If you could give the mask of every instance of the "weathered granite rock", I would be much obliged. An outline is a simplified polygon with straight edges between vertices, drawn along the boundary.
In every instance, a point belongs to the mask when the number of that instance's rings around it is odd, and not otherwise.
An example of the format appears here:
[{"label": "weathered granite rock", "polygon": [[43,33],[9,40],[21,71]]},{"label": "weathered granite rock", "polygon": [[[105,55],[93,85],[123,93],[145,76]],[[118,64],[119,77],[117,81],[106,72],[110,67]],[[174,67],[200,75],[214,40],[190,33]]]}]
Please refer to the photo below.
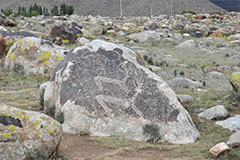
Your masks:
[{"label": "weathered granite rock", "polygon": [[22,72],[27,74],[31,73],[38,74],[47,75],[51,74],[54,69],[60,61],[64,58],[65,54],[67,54],[68,50],[63,47],[58,46],[48,41],[32,37],[27,37],[22,39],[21,39],[14,43],[13,45],[9,50],[7,55],[5,59],[4,67],[8,69],[12,69],[18,72]]},{"label": "weathered granite rock", "polygon": [[39,155],[43,155],[47,157],[53,153],[61,140],[62,133],[62,129],[61,124],[52,118],[44,114],[37,112],[30,111],[26,111],[4,105],[1,105],[0,110],[0,159],[5,160],[14,159],[21,160],[30,158],[29,155],[33,156],[40,159]]},{"label": "weathered granite rock", "polygon": [[232,131],[240,131],[240,115],[236,115],[235,117],[231,117],[225,120],[221,121],[217,121],[215,124],[222,126],[224,128],[226,128]]},{"label": "weathered granite rock", "polygon": [[230,136],[229,140],[227,141],[227,145],[231,146],[232,147],[239,147],[240,145],[240,132],[238,132],[234,133],[234,134]]},{"label": "weathered granite rock", "polygon": [[156,41],[160,41],[161,38],[159,33],[158,33],[154,31],[146,31],[139,33],[135,33],[128,36],[127,37],[132,40],[136,40],[141,43],[146,42]]},{"label": "weathered granite rock", "polygon": [[168,81],[168,84],[173,87],[182,87],[191,89],[194,88],[199,88],[203,87],[203,84],[201,82],[190,80],[192,79],[184,78],[175,78],[173,79]]},{"label": "weathered granite rock", "polygon": [[222,154],[230,149],[226,143],[224,142],[222,142],[212,147],[209,151],[209,152],[215,156],[220,156],[218,155]]},{"label": "weathered granite rock", "polygon": [[127,48],[99,40],[95,40],[84,46],[76,48],[66,56],[64,60],[56,67],[50,82],[45,91],[44,100],[45,110],[55,110],[55,117],[63,117],[64,120],[63,127],[64,132],[71,133],[78,133],[83,131],[88,132],[93,136],[106,136],[117,135],[136,140],[145,140],[149,139],[143,133],[143,127],[147,124],[154,123],[160,127],[160,133],[162,138],[172,143],[180,144],[187,143],[192,143],[199,137],[199,133],[195,127],[188,113],[180,104],[175,93],[170,88],[162,79],[145,67],[145,66],[133,51]]},{"label": "weathered granite rock", "polygon": [[224,106],[220,105],[216,106],[215,106],[208,109],[200,113],[198,116],[199,117],[205,118],[209,120],[216,119],[222,119],[227,117],[228,116],[228,112]]}]

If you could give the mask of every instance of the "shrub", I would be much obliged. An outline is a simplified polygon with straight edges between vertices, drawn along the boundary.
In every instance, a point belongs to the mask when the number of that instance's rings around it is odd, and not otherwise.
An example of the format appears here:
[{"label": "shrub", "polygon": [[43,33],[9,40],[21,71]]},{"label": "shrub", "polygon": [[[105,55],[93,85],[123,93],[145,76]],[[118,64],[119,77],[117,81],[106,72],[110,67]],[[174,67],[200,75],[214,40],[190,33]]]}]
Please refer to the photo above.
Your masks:
[{"label": "shrub", "polygon": [[44,111],[45,113],[46,114],[54,118],[55,116],[55,111],[56,109],[55,102],[50,103],[52,104],[47,105],[47,106]]},{"label": "shrub", "polygon": [[38,11],[32,11],[31,14],[31,16],[38,16],[39,15]]},{"label": "shrub", "polygon": [[25,73],[24,68],[25,67],[21,64],[17,63],[15,63],[13,67],[13,71],[19,74],[24,74]]},{"label": "shrub", "polygon": [[1,11],[4,15],[8,16],[14,13],[13,12],[11,9],[1,9]]},{"label": "shrub", "polygon": [[40,96],[40,102],[39,102],[41,107],[44,107],[44,97],[45,89],[43,89],[42,91],[41,89]]},{"label": "shrub", "polygon": [[59,13],[58,6],[54,6],[51,10],[51,12],[52,16],[59,16]]},{"label": "shrub", "polygon": [[62,5],[61,3],[60,10],[60,15],[64,15],[69,14],[67,15],[72,15],[74,11],[73,6],[67,5],[64,3]]},{"label": "shrub", "polygon": [[196,15],[196,12],[192,11],[183,11],[181,12],[182,14],[189,13],[193,15]]},{"label": "shrub", "polygon": [[156,124],[146,124],[145,126],[144,124],[143,130],[143,134],[147,136],[148,137],[148,141],[153,143],[157,143],[161,138],[160,133],[160,129],[158,125]]}]

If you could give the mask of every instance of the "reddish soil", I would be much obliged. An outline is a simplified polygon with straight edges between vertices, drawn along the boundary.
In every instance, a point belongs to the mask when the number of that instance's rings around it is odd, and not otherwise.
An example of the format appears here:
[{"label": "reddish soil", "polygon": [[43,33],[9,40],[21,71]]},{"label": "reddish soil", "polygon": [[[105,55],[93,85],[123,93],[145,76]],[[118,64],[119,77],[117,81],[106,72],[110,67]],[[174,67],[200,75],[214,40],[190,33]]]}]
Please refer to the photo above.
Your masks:
[{"label": "reddish soil", "polygon": [[171,158],[171,151],[167,151],[155,149],[134,150],[116,149],[109,148],[100,144],[96,143],[91,140],[89,136],[84,136],[74,135],[64,134],[63,138],[58,150],[59,153],[64,155],[64,158],[66,158],[70,160],[189,160],[186,158]]}]

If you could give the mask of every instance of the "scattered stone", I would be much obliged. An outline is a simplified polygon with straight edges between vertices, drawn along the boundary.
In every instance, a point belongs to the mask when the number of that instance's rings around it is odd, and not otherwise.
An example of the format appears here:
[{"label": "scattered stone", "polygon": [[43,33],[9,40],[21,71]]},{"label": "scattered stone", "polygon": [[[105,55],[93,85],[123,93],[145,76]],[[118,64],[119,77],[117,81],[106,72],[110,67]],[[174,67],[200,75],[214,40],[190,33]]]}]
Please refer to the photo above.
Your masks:
[{"label": "scattered stone", "polygon": [[216,106],[215,106],[204,111],[199,114],[198,117],[205,118],[209,120],[216,119],[222,119],[227,117],[228,116],[228,112],[225,108],[224,106],[220,105]]},{"label": "scattered stone", "polygon": [[190,95],[177,95],[177,96],[181,103],[185,104],[192,103],[194,100],[192,96]]},{"label": "scattered stone", "polygon": [[209,150],[210,153],[217,157],[227,151],[230,150],[229,146],[224,142],[222,142],[218,144],[213,147]]},{"label": "scattered stone", "polygon": [[238,132],[234,133],[234,134],[230,136],[229,140],[227,141],[227,145],[231,146],[232,147],[239,147],[240,145],[240,132]]},{"label": "scattered stone", "polygon": [[160,127],[160,134],[163,139],[175,144],[193,143],[199,137],[199,133],[195,127],[188,112],[183,108],[177,99],[176,95],[162,79],[148,69],[138,58],[135,52],[127,48],[99,40],[95,40],[84,46],[76,48],[71,52],[67,56],[57,67],[54,72],[49,85],[46,88],[44,97],[45,111],[55,106],[55,117],[61,115],[64,117],[63,128],[64,132],[71,133],[79,133],[83,131],[90,133],[91,136],[107,136],[116,135],[135,140],[147,140],[148,138],[143,133],[143,128],[146,124],[153,123]]},{"label": "scattered stone", "polygon": [[28,37],[21,39],[14,43],[12,47],[9,50],[7,55],[5,59],[4,68],[9,69],[11,69],[17,72],[29,74],[30,73],[46,75],[50,75],[60,61],[64,59],[65,56],[68,52],[68,50],[63,47],[58,46],[48,41],[32,37]]},{"label": "scattered stone", "polygon": [[141,43],[145,42],[154,41],[160,41],[161,37],[160,36],[157,32],[153,31],[143,31],[145,32],[130,34],[132,35],[126,36],[131,40],[136,40]]},{"label": "scattered stone", "polygon": [[196,108],[198,109],[194,109],[194,113],[200,113],[206,110],[203,108]]},{"label": "scattered stone", "polygon": [[4,160],[5,159],[12,159],[14,156],[14,159],[29,159],[28,155],[36,156],[36,158],[42,158],[36,155],[43,155],[47,157],[51,155],[55,151],[61,140],[62,134],[62,129],[61,125],[57,121],[50,117],[44,114],[37,112],[30,111],[26,111],[4,105],[1,105],[0,110],[0,128],[1,132],[0,137],[0,159]]},{"label": "scattered stone", "polygon": [[214,124],[222,126],[224,128],[228,129],[232,131],[240,131],[240,115],[236,115],[233,117],[231,117],[225,120],[222,121],[218,121]]},{"label": "scattered stone", "polygon": [[181,49],[188,48],[192,48],[197,47],[196,44],[194,40],[188,40],[176,46],[175,48],[183,48]]},{"label": "scattered stone", "polygon": [[83,37],[82,38],[78,38],[76,41],[81,45],[84,45],[90,42],[87,38]]},{"label": "scattered stone", "polygon": [[187,78],[175,78],[173,79],[168,81],[168,84],[172,87],[180,87],[192,89],[195,88],[199,88],[203,87],[203,84],[200,82],[191,80]]},{"label": "scattered stone", "polygon": [[79,37],[83,34],[81,29],[83,28],[80,26],[78,26],[78,24],[74,22],[69,22],[67,23],[61,23],[63,24],[53,26],[53,28],[51,30],[50,35],[54,37],[58,37],[61,38],[62,42],[65,43],[71,43],[73,42]]}]

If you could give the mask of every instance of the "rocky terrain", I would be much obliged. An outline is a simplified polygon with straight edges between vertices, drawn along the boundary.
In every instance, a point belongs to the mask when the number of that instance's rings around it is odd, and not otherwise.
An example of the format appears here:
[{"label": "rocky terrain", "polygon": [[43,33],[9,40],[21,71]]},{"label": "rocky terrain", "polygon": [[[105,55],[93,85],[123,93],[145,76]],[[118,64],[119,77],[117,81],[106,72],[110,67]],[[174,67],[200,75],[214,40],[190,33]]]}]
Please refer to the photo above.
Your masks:
[{"label": "rocky terrain", "polygon": [[[222,12],[226,11],[208,0],[178,0],[173,3],[169,0],[123,0],[123,16],[143,16],[156,15],[165,14],[169,15],[178,13],[182,13],[182,11],[193,11],[197,13],[202,13],[206,12],[211,13]],[[84,15],[92,15],[97,16],[95,15],[108,16],[120,16],[120,5],[119,0],[100,0],[102,1],[96,0],[38,0],[37,3],[43,7],[50,9],[55,5],[60,6],[62,2],[65,2],[66,4],[74,6],[75,14]],[[29,6],[34,4],[35,1],[29,0],[20,1],[18,0],[12,0],[10,1],[0,1],[0,9],[7,9],[9,8],[17,11],[18,6],[23,6],[28,8]]]},{"label": "rocky terrain", "polygon": [[98,16],[81,16],[77,15],[48,17],[40,16],[28,18],[24,17],[6,17],[0,13],[0,54],[1,58],[0,77],[0,159],[29,159],[33,158],[54,159],[160,159],[188,160],[195,159],[240,159],[239,139],[240,117],[240,84],[240,32],[239,28],[240,14],[236,12],[231,12],[223,15],[206,13],[194,15],[189,14],[169,16],[163,15],[148,17],[115,18]]}]

